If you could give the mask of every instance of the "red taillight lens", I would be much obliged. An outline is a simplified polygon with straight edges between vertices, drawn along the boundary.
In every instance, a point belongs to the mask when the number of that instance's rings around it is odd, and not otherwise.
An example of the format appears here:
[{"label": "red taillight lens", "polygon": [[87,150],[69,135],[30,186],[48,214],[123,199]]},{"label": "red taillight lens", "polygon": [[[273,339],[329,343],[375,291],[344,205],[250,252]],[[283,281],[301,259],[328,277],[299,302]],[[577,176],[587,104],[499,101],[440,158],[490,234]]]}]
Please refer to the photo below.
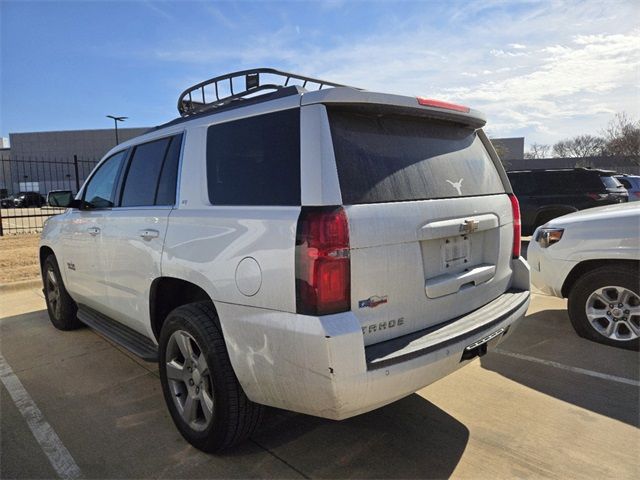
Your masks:
[{"label": "red taillight lens", "polygon": [[607,196],[606,194],[594,193],[587,193],[587,195],[591,198],[595,200],[601,200],[606,198]]},{"label": "red taillight lens", "polygon": [[457,111],[465,113],[469,113],[470,109],[469,107],[464,106],[443,101],[421,97],[416,97],[419,104],[425,106],[440,108]]},{"label": "red taillight lens", "polygon": [[521,254],[521,220],[519,204],[518,200],[514,194],[509,194],[509,198],[511,202],[513,221],[513,245],[512,254],[513,258],[518,258]]},{"label": "red taillight lens", "polygon": [[296,241],[296,300],[298,313],[310,315],[323,315],[350,310],[350,263],[348,221],[343,207],[303,207],[297,224]]}]

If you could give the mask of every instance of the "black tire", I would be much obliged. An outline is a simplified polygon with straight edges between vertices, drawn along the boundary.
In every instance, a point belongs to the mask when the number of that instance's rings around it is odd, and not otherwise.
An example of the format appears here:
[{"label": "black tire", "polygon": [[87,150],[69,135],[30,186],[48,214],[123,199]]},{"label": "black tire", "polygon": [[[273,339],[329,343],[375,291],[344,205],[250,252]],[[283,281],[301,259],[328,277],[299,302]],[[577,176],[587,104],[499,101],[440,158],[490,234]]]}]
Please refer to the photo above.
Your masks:
[{"label": "black tire", "polygon": [[48,312],[51,323],[59,330],[73,330],[84,326],[77,318],[77,306],[66,290],[60,272],[55,255],[50,254],[45,260],[42,266],[42,273],[45,297]]},{"label": "black tire", "polygon": [[[582,337],[603,344],[633,350],[640,350],[640,338],[625,340],[612,339],[599,332],[588,320],[585,307],[588,299],[596,290],[609,286],[618,286],[631,291],[638,297],[640,293],[639,269],[630,265],[614,265],[616,266],[600,267],[583,274],[574,284],[569,294],[568,301],[568,312],[573,328]],[[637,327],[640,323],[640,317],[635,315],[627,317]],[[622,330],[629,330],[626,326]],[[604,320],[603,325],[608,324]]]},{"label": "black tire", "polygon": [[[242,389],[232,368],[215,309],[210,302],[197,302],[178,307],[169,314],[163,325],[159,342],[159,369],[164,397],[171,416],[176,426],[184,438],[193,446],[205,452],[214,453],[228,449],[247,439],[258,427],[262,418],[264,407],[249,400]],[[178,332],[185,332],[195,340],[199,353],[204,356],[208,367],[207,382],[210,382],[207,388],[212,395],[214,408],[210,421],[203,430],[196,430],[185,420],[179,410],[173,395],[179,398],[170,387],[167,375],[167,351],[173,334]],[[190,394],[185,391],[185,398]]]}]

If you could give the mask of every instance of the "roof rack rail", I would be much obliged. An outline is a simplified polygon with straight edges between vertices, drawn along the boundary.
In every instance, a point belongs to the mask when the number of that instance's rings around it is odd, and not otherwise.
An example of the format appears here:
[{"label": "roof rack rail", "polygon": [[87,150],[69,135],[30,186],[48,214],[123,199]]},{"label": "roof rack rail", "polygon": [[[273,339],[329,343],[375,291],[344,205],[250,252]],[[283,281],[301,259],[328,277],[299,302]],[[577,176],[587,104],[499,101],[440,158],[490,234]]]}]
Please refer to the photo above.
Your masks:
[{"label": "roof rack rail", "polygon": [[[325,86],[336,87],[347,87],[344,85],[269,68],[258,68],[248,70],[238,71],[209,79],[186,89],[180,96],[178,102],[178,110],[181,116],[184,117],[221,107],[233,101],[244,99],[248,96],[264,90],[278,90],[288,87],[291,80],[302,81],[302,88],[306,88],[309,83],[317,85],[317,91]],[[283,77],[283,83],[274,83],[260,84],[260,74],[265,74]],[[245,89],[240,92],[234,92],[233,80],[245,76]],[[219,83],[228,81],[228,88],[230,95],[221,97],[219,91]],[[205,91],[205,87],[210,87]]]}]

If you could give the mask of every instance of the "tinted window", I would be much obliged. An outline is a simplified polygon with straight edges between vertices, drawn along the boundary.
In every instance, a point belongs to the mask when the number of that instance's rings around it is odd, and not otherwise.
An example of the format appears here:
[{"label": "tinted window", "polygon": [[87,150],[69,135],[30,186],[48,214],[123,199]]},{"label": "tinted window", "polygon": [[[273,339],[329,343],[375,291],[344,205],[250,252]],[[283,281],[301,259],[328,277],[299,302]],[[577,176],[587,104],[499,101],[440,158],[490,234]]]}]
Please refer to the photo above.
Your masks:
[{"label": "tinted window", "polygon": [[332,136],[343,203],[350,204],[388,202],[504,193],[504,187],[495,166],[474,130],[460,125],[423,118],[341,109],[329,109],[329,116]]},{"label": "tinted window", "polygon": [[626,179],[622,178],[619,178],[620,183],[627,189],[629,189],[633,188],[630,181]]},{"label": "tinted window", "polygon": [[109,208],[114,206],[115,200],[115,189],[121,166],[126,155],[126,151],[122,151],[112,156],[103,163],[91,178],[85,189],[84,200],[93,208]]},{"label": "tinted window", "polygon": [[590,172],[568,170],[564,171],[560,170],[554,171],[537,171],[531,172],[509,173],[509,176],[515,195],[561,195],[591,192],[597,192],[602,190],[602,183],[598,180],[598,175]]},{"label": "tinted window", "polygon": [[171,138],[170,144],[164,162],[157,191],[155,205],[174,205],[175,203],[177,176],[182,138],[182,134]]},{"label": "tinted window", "polygon": [[155,196],[159,178],[169,142],[169,137],[159,140],[143,144],[135,147],[126,175],[122,196],[121,206],[125,207],[130,206],[149,206],[154,205]]},{"label": "tinted window", "polygon": [[536,179],[534,174],[522,173],[509,173],[508,175],[513,191],[517,195],[528,195],[533,193],[536,189]]},{"label": "tinted window", "polygon": [[299,108],[230,122],[209,127],[207,138],[207,174],[209,199],[212,204],[223,205],[300,205],[300,155]]},{"label": "tinted window", "polygon": [[601,179],[606,188],[609,188],[616,189],[622,186],[620,182],[615,178],[611,176],[600,176]]}]

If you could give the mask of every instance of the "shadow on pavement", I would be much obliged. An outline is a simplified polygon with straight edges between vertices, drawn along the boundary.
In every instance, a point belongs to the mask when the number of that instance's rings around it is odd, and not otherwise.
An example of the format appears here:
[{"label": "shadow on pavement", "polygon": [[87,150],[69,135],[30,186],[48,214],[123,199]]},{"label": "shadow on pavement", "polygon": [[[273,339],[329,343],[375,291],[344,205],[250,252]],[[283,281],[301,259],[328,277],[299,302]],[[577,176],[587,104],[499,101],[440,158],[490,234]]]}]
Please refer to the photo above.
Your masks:
[{"label": "shadow on pavement", "polygon": [[451,476],[463,453],[469,439],[469,431],[463,424],[417,394],[413,394],[395,403],[372,412],[339,422],[274,409],[270,410],[263,426],[253,438],[255,443],[266,449],[309,477],[316,478],[443,478]]},{"label": "shadow on pavement", "polygon": [[[640,390],[635,386],[604,378],[600,378],[494,352],[481,358],[482,367],[547,395],[634,426],[638,426],[640,422]],[[606,375],[638,381],[639,374],[638,353],[603,345],[583,339],[576,334],[570,325],[566,310],[562,309],[540,311],[527,316],[509,339],[498,348],[503,351],[514,353]]]}]

